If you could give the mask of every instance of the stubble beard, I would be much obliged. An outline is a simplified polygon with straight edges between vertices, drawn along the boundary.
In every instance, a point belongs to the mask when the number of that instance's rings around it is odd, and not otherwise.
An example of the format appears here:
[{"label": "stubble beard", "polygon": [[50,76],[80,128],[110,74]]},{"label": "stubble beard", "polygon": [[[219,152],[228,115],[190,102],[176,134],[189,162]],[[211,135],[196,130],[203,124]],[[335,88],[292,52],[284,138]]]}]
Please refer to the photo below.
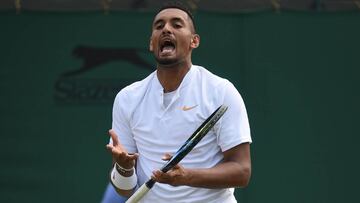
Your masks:
[{"label": "stubble beard", "polygon": [[180,63],[180,61],[176,58],[167,59],[165,58],[166,59],[161,59],[156,56],[155,55],[155,59],[160,66],[169,68],[176,67],[174,66]]}]

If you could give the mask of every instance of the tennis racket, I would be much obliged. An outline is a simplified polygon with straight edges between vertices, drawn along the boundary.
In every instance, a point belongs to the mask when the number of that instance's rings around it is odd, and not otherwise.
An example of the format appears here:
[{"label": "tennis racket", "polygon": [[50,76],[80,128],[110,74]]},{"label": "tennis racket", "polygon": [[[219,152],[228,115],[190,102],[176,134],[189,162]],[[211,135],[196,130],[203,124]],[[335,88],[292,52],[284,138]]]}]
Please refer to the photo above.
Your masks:
[{"label": "tennis racket", "polygon": [[[200,141],[210,130],[222,116],[226,111],[228,107],[223,105],[222,105],[216,109],[200,126],[188,139],[178,150],[172,157],[160,170],[165,173],[175,166],[177,164],[196,146]],[[144,197],[149,190],[153,187],[156,182],[152,179],[150,179],[140,187],[125,203],[136,203]]]}]

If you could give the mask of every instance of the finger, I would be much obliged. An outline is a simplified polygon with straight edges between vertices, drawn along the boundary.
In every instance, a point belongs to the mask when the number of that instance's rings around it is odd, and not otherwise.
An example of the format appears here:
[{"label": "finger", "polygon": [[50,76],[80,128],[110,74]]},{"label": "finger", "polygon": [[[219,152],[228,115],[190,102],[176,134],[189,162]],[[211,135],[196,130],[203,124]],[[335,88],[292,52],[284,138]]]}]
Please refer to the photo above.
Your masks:
[{"label": "finger", "polygon": [[172,157],[173,156],[168,153],[165,153],[162,158],[162,160],[167,161],[171,159]]},{"label": "finger", "polygon": [[151,178],[157,182],[164,182],[166,179],[166,174],[159,170],[155,170],[157,171],[153,171],[153,173],[151,177]]},{"label": "finger", "polygon": [[173,166],[172,170],[180,169],[180,165],[179,164],[175,164],[177,165]]},{"label": "finger", "polygon": [[138,153],[130,154],[128,152],[127,157],[131,160],[136,160],[138,158],[139,154]]},{"label": "finger", "polygon": [[111,137],[113,144],[113,146],[118,146],[119,144],[118,136],[117,135],[113,129],[110,129],[108,132]]},{"label": "finger", "polygon": [[111,152],[114,153],[112,154],[118,157],[121,157],[121,159],[126,160],[130,160],[129,154],[126,152],[127,151],[119,147],[113,147]]},{"label": "finger", "polygon": [[127,154],[123,155],[123,159],[122,160],[127,163],[135,163],[138,157],[138,154],[130,154],[130,155],[126,153]]},{"label": "finger", "polygon": [[129,154],[125,151],[122,150],[118,148],[113,147],[111,150],[111,152],[115,160],[116,160],[120,163],[135,163],[135,162],[139,155],[138,153],[133,154]]},{"label": "finger", "polygon": [[114,147],[110,144],[107,144],[106,147],[107,150],[111,152],[113,148]]},{"label": "finger", "polygon": [[112,153],[117,154],[125,153],[127,156],[127,153],[125,149],[120,145],[116,146],[111,145],[113,144],[107,144],[106,147],[108,151]]}]

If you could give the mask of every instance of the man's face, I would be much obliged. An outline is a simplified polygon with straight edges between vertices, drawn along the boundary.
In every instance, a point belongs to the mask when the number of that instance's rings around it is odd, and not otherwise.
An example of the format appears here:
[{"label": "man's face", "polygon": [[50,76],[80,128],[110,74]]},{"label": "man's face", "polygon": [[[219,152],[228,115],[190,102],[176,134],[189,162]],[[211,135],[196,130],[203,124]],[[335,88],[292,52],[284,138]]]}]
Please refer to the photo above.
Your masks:
[{"label": "man's face", "polygon": [[160,65],[168,65],[177,64],[182,62],[186,60],[190,60],[191,54],[191,50],[199,45],[199,36],[194,33],[194,29],[189,16],[188,17],[187,13],[179,9],[174,8],[171,8],[160,11],[156,16],[153,23],[152,28],[152,33],[150,41],[150,51],[154,53],[155,58]]}]

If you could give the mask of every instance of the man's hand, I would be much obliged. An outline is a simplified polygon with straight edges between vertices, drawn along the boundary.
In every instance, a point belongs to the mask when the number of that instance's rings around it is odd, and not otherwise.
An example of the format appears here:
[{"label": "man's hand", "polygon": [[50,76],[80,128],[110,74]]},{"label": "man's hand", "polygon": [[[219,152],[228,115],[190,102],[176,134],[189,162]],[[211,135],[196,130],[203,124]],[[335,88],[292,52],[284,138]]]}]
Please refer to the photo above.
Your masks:
[{"label": "man's hand", "polygon": [[[168,184],[174,186],[184,185],[189,177],[189,175],[184,167],[178,164],[176,165],[166,173],[165,173],[160,170],[153,171],[153,175],[150,177],[157,182],[162,183]],[[165,154],[162,160],[167,161],[171,159],[173,157],[169,154]]]},{"label": "man's hand", "polygon": [[112,140],[112,144],[107,144],[106,147],[112,154],[113,160],[117,162],[120,166],[126,169],[130,169],[133,167],[134,167],[137,157],[138,159],[138,155],[137,153],[133,154],[129,154],[127,151],[120,142],[114,130],[110,129],[109,131],[109,135],[110,135]]}]

